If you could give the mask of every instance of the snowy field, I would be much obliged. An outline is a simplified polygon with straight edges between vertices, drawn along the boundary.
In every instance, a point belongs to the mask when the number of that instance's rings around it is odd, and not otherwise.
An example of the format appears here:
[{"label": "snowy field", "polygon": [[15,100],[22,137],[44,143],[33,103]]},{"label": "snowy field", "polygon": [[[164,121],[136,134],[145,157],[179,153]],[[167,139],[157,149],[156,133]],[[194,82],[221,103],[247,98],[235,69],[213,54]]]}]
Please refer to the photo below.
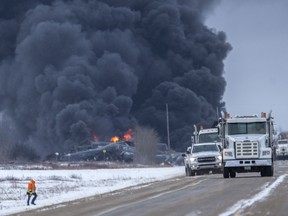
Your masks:
[{"label": "snowy field", "polygon": [[[184,170],[183,166],[179,166],[175,167],[145,168],[105,169],[53,170],[38,170],[12,169],[0,168],[0,215],[7,215],[28,210],[74,200],[81,198],[105,193],[128,187],[156,181],[184,175]],[[37,206],[26,206],[26,187],[32,177],[36,182],[37,192],[38,196],[36,202]]]}]

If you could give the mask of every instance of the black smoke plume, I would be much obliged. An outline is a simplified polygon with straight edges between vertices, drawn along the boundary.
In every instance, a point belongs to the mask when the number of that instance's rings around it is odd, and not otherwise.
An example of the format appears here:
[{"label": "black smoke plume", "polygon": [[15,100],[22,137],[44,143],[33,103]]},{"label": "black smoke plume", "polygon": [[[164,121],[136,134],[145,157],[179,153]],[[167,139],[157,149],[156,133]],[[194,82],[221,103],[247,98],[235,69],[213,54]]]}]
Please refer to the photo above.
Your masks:
[{"label": "black smoke plume", "polygon": [[139,124],[153,127],[160,134],[162,141],[166,142],[166,104],[169,104],[171,147],[177,150],[183,150],[190,141],[193,124],[209,126],[215,121],[217,109],[225,109],[225,105],[222,101],[226,83],[223,77],[223,61],[231,47],[226,41],[225,33],[212,31],[203,24],[205,16],[218,1],[207,0],[55,0],[0,0],[0,108],[3,114],[9,117],[15,126],[19,142],[33,147],[44,155],[57,151],[66,152],[90,139],[95,135],[102,141],[114,135],[118,135]]}]

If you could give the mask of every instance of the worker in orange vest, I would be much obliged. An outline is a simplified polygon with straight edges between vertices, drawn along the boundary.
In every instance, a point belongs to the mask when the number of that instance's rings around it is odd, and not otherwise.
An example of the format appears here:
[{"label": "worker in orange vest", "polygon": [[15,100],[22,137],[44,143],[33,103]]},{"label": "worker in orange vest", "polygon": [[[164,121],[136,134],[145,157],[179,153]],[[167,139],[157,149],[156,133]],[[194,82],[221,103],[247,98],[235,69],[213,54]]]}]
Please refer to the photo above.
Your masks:
[{"label": "worker in orange vest", "polygon": [[36,205],[35,202],[35,201],[37,197],[36,190],[35,181],[32,179],[28,184],[27,194],[28,196],[27,204],[29,207],[30,201],[30,199],[32,195],[34,196],[32,200],[31,204]]}]

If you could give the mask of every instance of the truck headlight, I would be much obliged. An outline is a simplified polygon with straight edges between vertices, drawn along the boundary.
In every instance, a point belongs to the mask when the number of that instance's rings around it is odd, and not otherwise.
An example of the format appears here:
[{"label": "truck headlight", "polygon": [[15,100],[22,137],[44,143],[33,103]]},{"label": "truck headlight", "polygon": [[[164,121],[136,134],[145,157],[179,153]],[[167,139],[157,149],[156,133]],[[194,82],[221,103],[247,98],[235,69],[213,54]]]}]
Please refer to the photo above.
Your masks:
[{"label": "truck headlight", "polygon": [[222,156],[220,155],[218,156],[216,156],[216,160],[222,160]]},{"label": "truck headlight", "polygon": [[197,160],[197,158],[195,157],[191,157],[190,160],[192,162],[196,162]]}]

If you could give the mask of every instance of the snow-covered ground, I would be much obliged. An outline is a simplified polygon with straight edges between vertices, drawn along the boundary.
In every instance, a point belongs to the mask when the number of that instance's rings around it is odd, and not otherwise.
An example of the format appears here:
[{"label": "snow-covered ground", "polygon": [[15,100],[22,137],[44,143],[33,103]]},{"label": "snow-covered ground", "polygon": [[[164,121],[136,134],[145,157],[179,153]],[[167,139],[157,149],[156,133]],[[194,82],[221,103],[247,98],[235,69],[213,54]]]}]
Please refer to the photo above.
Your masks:
[{"label": "snow-covered ground", "polygon": [[[105,193],[128,187],[170,178],[184,175],[184,170],[183,166],[177,166],[175,167],[145,168],[106,169],[84,169],[74,170],[44,170],[6,169],[0,168],[0,215],[7,215],[32,209],[69,201],[81,198]],[[37,206],[26,206],[26,189],[30,179],[34,179],[36,182],[37,192],[38,196],[36,202]]]}]

